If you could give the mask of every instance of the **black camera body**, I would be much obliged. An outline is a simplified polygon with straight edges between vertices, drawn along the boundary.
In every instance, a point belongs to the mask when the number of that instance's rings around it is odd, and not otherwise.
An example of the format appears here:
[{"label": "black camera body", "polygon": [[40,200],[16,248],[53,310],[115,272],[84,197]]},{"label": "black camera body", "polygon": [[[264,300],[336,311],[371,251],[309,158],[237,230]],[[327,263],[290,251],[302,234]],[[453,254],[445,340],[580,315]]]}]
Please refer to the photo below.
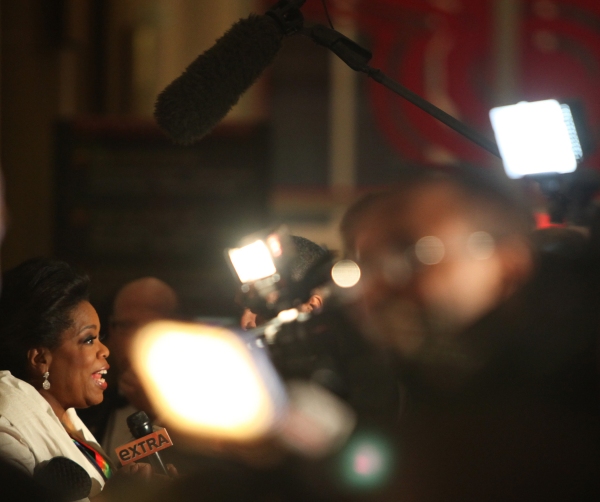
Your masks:
[{"label": "black camera body", "polygon": [[390,354],[368,343],[346,315],[342,306],[333,306],[318,314],[301,316],[294,322],[283,324],[268,347],[272,361],[277,371],[284,380],[308,380],[317,383],[343,400],[353,408],[359,419],[378,422],[386,422],[395,421],[399,415],[401,400],[393,365],[393,359]]}]

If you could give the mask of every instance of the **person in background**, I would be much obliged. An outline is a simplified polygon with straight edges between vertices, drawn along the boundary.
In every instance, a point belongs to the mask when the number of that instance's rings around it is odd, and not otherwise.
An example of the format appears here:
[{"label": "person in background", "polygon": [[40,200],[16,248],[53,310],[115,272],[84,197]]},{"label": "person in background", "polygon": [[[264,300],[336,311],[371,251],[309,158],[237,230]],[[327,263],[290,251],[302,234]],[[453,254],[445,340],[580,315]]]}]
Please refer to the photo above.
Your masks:
[{"label": "person in background", "polygon": [[[301,312],[316,314],[300,325],[291,324],[267,342],[268,352],[279,375],[286,381],[295,380],[310,381],[319,385],[348,404],[358,415],[361,421],[393,421],[397,415],[400,404],[397,388],[389,367],[388,357],[378,349],[368,344],[353,327],[348,325],[333,302],[325,305],[322,288],[315,288],[308,301],[297,308]],[[330,256],[327,250],[304,237],[290,236],[297,252],[290,262],[290,273],[292,281],[302,281],[314,266]],[[262,325],[268,320],[246,308],[241,320],[241,327],[251,329]]]},{"label": "person in background", "polygon": [[357,318],[370,337],[394,348],[402,355],[408,357],[450,342],[453,336],[485,315],[527,282],[532,271],[533,259],[528,236],[533,222],[528,212],[521,209],[516,196],[472,173],[463,178],[423,175],[407,180],[395,190],[367,196],[349,209],[341,225],[347,255],[361,266],[361,300],[356,306]]},{"label": "person in background", "polygon": [[[290,265],[290,272],[292,281],[300,281],[312,266],[327,255],[327,251],[317,244],[303,237],[297,236],[290,236],[295,249],[296,253]],[[245,308],[240,318],[240,326],[245,330],[253,329],[262,324],[269,319],[264,319],[259,315],[253,312],[249,308]],[[307,302],[301,305],[298,309],[302,312],[318,312],[323,306],[323,297],[316,289]]]},{"label": "person in background", "polygon": [[147,323],[162,319],[170,319],[176,317],[178,309],[178,297],[174,290],[164,282],[154,277],[144,277],[126,284],[120,289],[115,298],[109,324],[109,333],[107,344],[111,351],[111,361],[117,373],[117,387],[118,395],[113,395],[112,408],[109,412],[103,436],[102,443],[111,458],[116,459],[115,448],[131,440],[131,434],[126,423],[127,417],[137,411],[145,411],[152,420],[157,417],[132,367],[130,349],[134,334]]},{"label": "person in background", "polygon": [[600,497],[600,461],[597,326],[598,278],[597,255],[584,246],[573,256],[543,253],[532,245],[533,218],[511,189],[482,173],[470,172],[464,174],[436,176],[424,174],[405,181],[398,189],[375,195],[351,208],[341,226],[348,255],[361,266],[360,296],[348,311],[367,338],[395,353],[398,379],[405,392],[407,402],[396,431],[402,465],[397,465],[381,500],[416,501],[566,499],[591,500]]}]

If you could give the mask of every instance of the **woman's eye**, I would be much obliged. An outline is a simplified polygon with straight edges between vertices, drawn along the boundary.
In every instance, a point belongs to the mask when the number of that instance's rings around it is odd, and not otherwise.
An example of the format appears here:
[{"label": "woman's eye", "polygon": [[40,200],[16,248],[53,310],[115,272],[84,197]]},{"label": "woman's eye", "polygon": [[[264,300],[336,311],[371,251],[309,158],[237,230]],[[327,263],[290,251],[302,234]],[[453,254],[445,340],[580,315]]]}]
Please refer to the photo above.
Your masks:
[{"label": "woman's eye", "polygon": [[92,345],[94,342],[98,337],[96,336],[87,336],[83,341],[84,344],[87,344]]}]

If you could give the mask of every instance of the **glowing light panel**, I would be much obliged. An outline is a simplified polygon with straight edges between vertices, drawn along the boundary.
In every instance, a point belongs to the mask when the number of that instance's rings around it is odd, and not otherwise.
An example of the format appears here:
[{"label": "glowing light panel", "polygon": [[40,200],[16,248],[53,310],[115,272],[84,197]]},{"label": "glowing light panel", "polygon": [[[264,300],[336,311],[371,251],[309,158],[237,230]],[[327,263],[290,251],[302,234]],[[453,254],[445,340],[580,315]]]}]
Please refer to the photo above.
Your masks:
[{"label": "glowing light panel", "polygon": [[561,105],[554,99],[535,102],[523,102],[513,105],[494,108],[490,111],[490,117],[506,173],[510,178],[519,178],[525,175],[549,173],[567,173],[576,170],[578,158],[581,158],[581,147],[578,140],[570,110],[567,105]]},{"label": "glowing light panel", "polygon": [[271,276],[276,273],[276,268],[268,247],[262,240],[258,240],[250,244],[239,248],[228,249],[228,254],[235,270],[241,282],[246,283],[251,282]]}]

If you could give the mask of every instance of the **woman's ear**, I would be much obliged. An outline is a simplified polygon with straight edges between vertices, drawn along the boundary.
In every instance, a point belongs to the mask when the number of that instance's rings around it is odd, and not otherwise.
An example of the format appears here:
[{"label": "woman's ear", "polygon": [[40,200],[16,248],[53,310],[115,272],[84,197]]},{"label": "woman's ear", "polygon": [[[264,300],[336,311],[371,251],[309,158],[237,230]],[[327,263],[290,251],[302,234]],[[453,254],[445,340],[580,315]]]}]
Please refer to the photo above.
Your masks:
[{"label": "woman's ear", "polygon": [[49,370],[50,365],[52,357],[50,350],[44,347],[39,348],[33,348],[28,351],[27,356],[28,363],[29,369],[33,377],[41,377],[45,372]]}]

